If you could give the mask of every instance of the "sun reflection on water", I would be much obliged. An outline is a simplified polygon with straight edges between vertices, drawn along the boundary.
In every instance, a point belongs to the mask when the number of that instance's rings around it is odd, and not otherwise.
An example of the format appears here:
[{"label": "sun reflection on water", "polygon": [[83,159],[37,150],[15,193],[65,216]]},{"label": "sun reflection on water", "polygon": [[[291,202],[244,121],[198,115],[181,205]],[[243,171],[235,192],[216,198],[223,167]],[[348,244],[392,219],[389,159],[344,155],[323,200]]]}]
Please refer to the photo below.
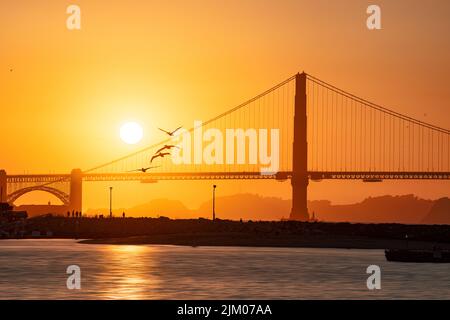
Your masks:
[{"label": "sun reflection on water", "polygon": [[160,282],[156,276],[151,276],[156,264],[155,259],[158,249],[153,247],[132,245],[121,245],[117,246],[106,246],[104,250],[105,257],[108,262],[104,267],[104,272],[102,273],[104,277],[103,281],[107,281],[111,283],[102,294],[103,298],[112,299],[147,299],[151,296],[156,296]]}]

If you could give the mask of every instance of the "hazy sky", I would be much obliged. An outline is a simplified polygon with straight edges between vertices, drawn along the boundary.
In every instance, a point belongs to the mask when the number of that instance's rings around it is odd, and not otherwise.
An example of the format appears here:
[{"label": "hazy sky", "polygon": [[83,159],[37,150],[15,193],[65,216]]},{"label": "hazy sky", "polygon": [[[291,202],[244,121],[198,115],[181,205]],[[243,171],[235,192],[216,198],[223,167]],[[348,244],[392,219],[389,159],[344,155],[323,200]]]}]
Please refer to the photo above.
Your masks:
[{"label": "hazy sky", "polygon": [[[174,122],[190,127],[194,119],[207,119],[230,108],[302,70],[375,102],[416,118],[449,129],[450,84],[450,4],[449,0],[433,1],[364,1],[360,0],[324,1],[277,0],[173,1],[124,0],[108,1],[16,0],[0,2],[0,167],[11,173],[69,172],[73,168],[87,169],[160,140],[161,136],[156,127],[174,127]],[[359,183],[324,182],[311,184],[310,199],[329,199],[335,202],[346,202],[359,200],[369,195],[414,193],[429,198],[449,195],[449,182],[396,182],[370,185]],[[153,185],[117,184],[116,206],[128,206],[144,202],[155,197],[172,197],[173,190],[180,190],[178,198],[193,208],[210,197],[210,183],[189,182],[163,183]],[[222,194],[248,191],[288,198],[290,194],[290,183],[266,182],[219,182]],[[139,145],[130,146],[123,143],[118,136],[119,125],[129,120],[138,120],[144,127],[144,138]],[[85,184],[84,208],[107,206],[106,183]],[[369,4],[378,4],[382,11],[382,30],[369,31],[366,27],[366,9]],[[66,7],[74,3],[81,7],[81,30],[69,31],[66,27]],[[31,195],[21,200],[34,199]]]}]

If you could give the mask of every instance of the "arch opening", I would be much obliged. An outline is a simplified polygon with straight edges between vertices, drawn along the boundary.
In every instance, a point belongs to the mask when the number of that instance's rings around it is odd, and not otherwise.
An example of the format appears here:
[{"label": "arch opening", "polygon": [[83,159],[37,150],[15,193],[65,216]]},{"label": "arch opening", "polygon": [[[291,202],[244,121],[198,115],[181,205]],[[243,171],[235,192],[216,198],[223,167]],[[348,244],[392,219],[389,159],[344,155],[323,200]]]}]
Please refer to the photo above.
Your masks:
[{"label": "arch opening", "polygon": [[14,204],[16,200],[17,200],[23,196],[31,193],[36,191],[40,191],[51,194],[55,197],[60,201],[62,205],[64,205],[68,206],[70,202],[69,197],[69,195],[62,191],[54,188],[43,186],[37,186],[35,187],[30,187],[22,189],[20,189],[12,193],[7,196],[7,202],[11,204]]}]

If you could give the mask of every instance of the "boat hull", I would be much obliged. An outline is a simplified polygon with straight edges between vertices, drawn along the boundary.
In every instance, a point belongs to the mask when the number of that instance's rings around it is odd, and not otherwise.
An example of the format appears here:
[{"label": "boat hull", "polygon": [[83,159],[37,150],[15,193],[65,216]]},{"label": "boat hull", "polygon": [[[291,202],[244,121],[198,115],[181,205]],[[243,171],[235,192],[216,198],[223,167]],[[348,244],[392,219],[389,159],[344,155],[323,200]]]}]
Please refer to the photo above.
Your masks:
[{"label": "boat hull", "polygon": [[417,250],[395,249],[389,249],[385,251],[385,256],[388,261],[401,262],[424,263],[450,263],[450,251],[443,251],[421,250]]}]

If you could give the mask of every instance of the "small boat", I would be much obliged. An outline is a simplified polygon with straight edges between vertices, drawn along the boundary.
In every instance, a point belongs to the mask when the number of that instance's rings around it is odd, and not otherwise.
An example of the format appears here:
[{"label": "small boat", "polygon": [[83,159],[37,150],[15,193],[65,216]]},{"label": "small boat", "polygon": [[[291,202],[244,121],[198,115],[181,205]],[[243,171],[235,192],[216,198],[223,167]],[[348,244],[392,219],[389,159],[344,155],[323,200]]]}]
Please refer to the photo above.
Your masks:
[{"label": "small boat", "polygon": [[401,249],[389,249],[385,250],[385,256],[387,261],[404,262],[427,263],[450,263],[450,251],[436,248],[432,250],[423,250]]}]

